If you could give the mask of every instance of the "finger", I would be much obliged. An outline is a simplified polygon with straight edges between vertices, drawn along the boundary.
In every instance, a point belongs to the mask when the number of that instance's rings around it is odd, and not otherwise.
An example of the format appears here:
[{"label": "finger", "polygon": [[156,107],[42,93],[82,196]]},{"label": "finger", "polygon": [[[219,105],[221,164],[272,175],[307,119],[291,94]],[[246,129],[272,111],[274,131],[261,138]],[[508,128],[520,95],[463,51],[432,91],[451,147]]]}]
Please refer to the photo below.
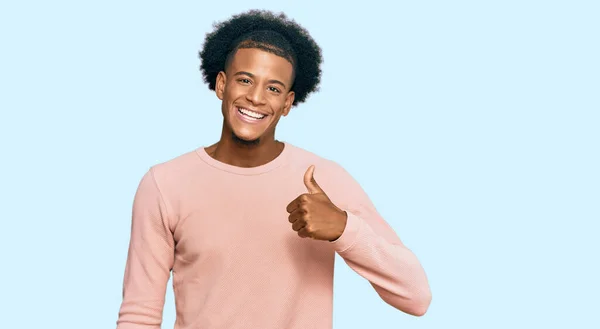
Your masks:
[{"label": "finger", "polygon": [[300,197],[302,196],[299,196],[287,205],[286,210],[288,213],[292,213],[293,212],[299,207],[300,203]]},{"label": "finger", "polygon": [[320,193],[324,193],[324,192],[318,184],[314,178],[314,174],[315,166],[311,165],[307,170],[304,176],[304,183],[308,190],[310,194]]},{"label": "finger", "polygon": [[292,229],[297,232],[302,229],[304,229],[306,225],[306,221],[302,219],[297,219],[299,220],[294,221],[292,225]]},{"label": "finger", "polygon": [[308,194],[301,194],[295,199],[291,202],[290,202],[286,208],[287,212],[290,213],[294,212],[295,211],[304,203],[308,202],[309,200],[308,196],[310,195]]},{"label": "finger", "polygon": [[310,234],[308,232],[304,226],[303,228],[301,228],[298,232],[298,236],[300,236],[302,238],[311,238]]},{"label": "finger", "polygon": [[288,217],[289,222],[292,223],[296,222],[296,221],[302,217],[302,214],[300,212],[296,211],[295,211],[291,213],[290,214]]}]

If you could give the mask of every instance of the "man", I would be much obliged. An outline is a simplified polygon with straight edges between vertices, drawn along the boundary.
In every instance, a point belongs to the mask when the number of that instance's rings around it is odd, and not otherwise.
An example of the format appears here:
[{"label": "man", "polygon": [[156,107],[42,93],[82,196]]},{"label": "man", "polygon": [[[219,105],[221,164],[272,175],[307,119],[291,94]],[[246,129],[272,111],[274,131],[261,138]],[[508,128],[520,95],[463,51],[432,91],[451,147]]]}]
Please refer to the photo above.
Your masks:
[{"label": "man", "polygon": [[172,271],[176,310],[176,329],[229,329],[242,328],[281,329],[332,328],[333,273],[335,253],[339,254],[354,271],[369,281],[384,301],[403,312],[418,316],[426,312],[432,298],[426,276],[418,260],[380,216],[358,183],[338,164],[275,138],[275,129],[279,120],[317,88],[320,78],[321,50],[305,30],[282,14],[277,15],[264,11],[250,11],[215,25],[215,30],[208,35],[200,55],[203,75],[210,88],[222,102],[223,125],[220,140],[211,146],[203,147],[152,167],[142,178],[134,199],[131,237],[124,279],[123,298],[117,323],[118,329],[160,328],[167,282]]}]

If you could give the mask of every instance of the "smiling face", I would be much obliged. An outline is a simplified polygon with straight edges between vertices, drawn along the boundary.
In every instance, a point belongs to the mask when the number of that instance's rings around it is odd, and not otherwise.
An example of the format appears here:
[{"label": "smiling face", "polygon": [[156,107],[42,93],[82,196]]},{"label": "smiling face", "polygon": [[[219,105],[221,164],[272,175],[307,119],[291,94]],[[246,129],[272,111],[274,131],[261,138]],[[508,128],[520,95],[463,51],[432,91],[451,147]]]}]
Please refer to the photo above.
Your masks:
[{"label": "smiling face", "polygon": [[294,92],[290,91],[293,80],[293,66],[288,60],[260,49],[252,48],[243,48],[237,50],[226,71],[218,74],[215,88],[217,96],[222,102],[222,110],[225,122],[224,127],[224,134],[231,135],[245,143],[254,144],[260,144],[266,141],[274,140],[275,128],[281,116],[286,116],[290,111],[294,98]]}]

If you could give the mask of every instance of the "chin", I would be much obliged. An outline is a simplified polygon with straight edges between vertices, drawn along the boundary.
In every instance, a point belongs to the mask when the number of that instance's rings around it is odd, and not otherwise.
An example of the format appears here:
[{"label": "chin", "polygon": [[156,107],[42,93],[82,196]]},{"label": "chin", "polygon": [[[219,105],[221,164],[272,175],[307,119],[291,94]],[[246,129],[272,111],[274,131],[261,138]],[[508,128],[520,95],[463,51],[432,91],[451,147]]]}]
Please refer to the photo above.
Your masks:
[{"label": "chin", "polygon": [[257,123],[249,123],[242,121],[235,117],[230,119],[230,125],[232,133],[240,140],[249,141],[253,141],[258,139],[262,137],[266,132],[270,122],[268,121]]},{"label": "chin", "polygon": [[246,135],[246,136],[232,132],[232,138],[236,143],[248,146],[257,145],[260,143],[260,136],[250,136]]},{"label": "chin", "polygon": [[258,139],[264,135],[264,131],[257,131],[254,129],[248,129],[244,127],[238,127],[233,127],[232,132],[234,135],[240,139],[248,141]]},{"label": "chin", "polygon": [[261,136],[259,135],[251,135],[236,133],[234,131],[233,136],[236,138],[245,141],[252,141],[260,139]]}]

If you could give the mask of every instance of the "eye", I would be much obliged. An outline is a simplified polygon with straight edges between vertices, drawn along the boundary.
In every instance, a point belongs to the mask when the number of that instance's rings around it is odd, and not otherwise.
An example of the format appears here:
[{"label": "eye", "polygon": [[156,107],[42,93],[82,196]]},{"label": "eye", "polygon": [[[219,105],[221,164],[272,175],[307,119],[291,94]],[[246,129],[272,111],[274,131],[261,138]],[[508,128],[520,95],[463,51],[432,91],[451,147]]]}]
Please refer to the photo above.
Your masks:
[{"label": "eye", "polygon": [[249,84],[251,81],[249,79],[245,78],[240,78],[242,79],[238,79],[238,82],[240,82],[244,84]]},{"label": "eye", "polygon": [[274,87],[269,87],[269,90],[276,93],[280,93],[281,92],[278,88]]}]

